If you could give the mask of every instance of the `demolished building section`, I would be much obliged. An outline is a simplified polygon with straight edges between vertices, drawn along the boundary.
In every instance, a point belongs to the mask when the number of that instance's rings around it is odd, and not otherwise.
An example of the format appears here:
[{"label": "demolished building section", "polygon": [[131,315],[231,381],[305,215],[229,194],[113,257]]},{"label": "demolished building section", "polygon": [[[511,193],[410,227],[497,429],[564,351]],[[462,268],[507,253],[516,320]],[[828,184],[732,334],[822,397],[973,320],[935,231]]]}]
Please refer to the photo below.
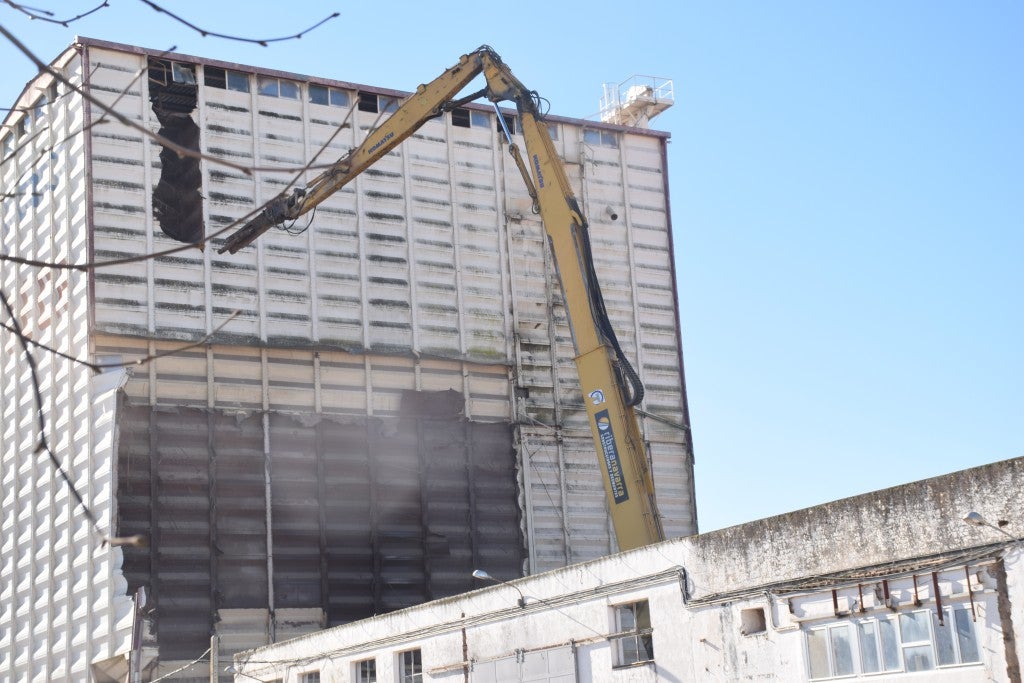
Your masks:
[{"label": "demolished building section", "polygon": [[[232,225],[284,189],[311,158],[332,161],[362,139],[403,93],[83,39],[67,56],[93,97],[182,148],[200,150],[205,158],[184,155],[128,126],[103,116],[97,106],[63,91],[83,111],[74,151],[89,178],[61,205],[78,219],[77,237],[61,256],[73,261],[127,259],[81,276],[90,294],[68,301],[88,323],[76,335],[73,353],[121,361],[161,354],[210,335],[206,343],[135,368],[121,390],[116,412],[116,463],[106,459],[118,493],[101,503],[120,534],[148,534],[152,545],[124,551],[125,596],[145,586],[149,624],[157,635],[161,674],[198,656],[218,634],[223,654],[470,589],[476,567],[506,579],[604,555],[615,550],[599,470],[581,400],[562,297],[539,220],[500,139],[494,112],[469,106],[432,122],[319,208],[310,221],[268,233],[236,255],[218,255],[219,236],[210,245],[137,261],[131,257],[172,249]],[[550,116],[549,121],[591,227],[594,252],[612,324],[647,386],[642,427],[668,536],[696,531],[691,458],[676,305],[664,151],[667,135]],[[10,215],[20,234],[36,230],[34,223]]]}]

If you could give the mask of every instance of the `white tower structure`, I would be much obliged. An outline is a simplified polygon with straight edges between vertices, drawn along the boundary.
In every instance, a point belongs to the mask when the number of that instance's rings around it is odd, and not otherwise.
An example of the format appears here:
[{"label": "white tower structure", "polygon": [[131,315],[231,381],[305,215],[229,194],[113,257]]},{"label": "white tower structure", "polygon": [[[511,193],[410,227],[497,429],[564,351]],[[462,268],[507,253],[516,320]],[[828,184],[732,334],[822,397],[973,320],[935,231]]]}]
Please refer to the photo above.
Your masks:
[{"label": "white tower structure", "polygon": [[652,76],[634,75],[619,83],[604,83],[600,109],[600,118],[602,122],[638,128],[648,128],[651,120],[674,104],[673,80]]}]

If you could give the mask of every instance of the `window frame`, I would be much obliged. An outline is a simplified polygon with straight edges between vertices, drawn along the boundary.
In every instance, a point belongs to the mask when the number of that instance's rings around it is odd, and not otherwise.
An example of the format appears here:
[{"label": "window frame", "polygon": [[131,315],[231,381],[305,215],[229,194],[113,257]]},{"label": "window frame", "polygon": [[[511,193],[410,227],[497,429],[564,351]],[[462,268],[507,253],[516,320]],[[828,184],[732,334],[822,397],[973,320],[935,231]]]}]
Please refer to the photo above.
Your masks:
[{"label": "window frame", "polygon": [[357,683],[377,683],[376,657],[354,661],[353,664],[352,678]]},{"label": "window frame", "polygon": [[602,147],[612,149],[616,149],[619,147],[618,136],[616,132],[595,128],[584,128],[582,134],[584,143],[593,147]]},{"label": "window frame", "polygon": [[204,86],[219,89],[237,92],[249,93],[251,90],[251,81],[249,73],[208,65],[203,66],[203,82]]},{"label": "window frame", "polygon": [[[655,654],[653,646],[653,629],[650,613],[650,605],[647,598],[611,606],[614,633],[607,638],[613,647],[613,669],[645,665],[655,662]],[[632,646],[627,652],[626,644],[631,642]]]},{"label": "window frame", "polygon": [[[301,101],[301,88],[299,83],[293,80],[263,75],[257,76],[257,94],[262,96]],[[295,96],[283,94],[283,90],[282,85],[286,85],[289,89],[294,88],[293,92]]]},{"label": "window frame", "polygon": [[[349,91],[320,84],[310,83],[307,87],[307,99],[310,104],[315,104],[319,106],[328,106],[342,108],[348,108],[351,104],[351,96]],[[322,90],[323,101],[318,101],[314,100],[314,91],[321,92]]]},{"label": "window frame", "polygon": [[[969,606],[954,603],[942,607],[943,625],[939,625],[939,618],[935,607],[900,611],[895,613],[871,615],[817,623],[804,628],[805,673],[810,681],[824,681],[828,680],[915,673],[953,668],[983,665],[977,629]],[[854,668],[851,672],[837,671],[832,633],[845,629],[852,637],[850,641],[850,659]],[[811,639],[822,633],[826,634],[825,647],[827,673],[818,676],[813,668]],[[907,650],[926,648],[930,666],[922,668],[908,668]],[[923,626],[926,630],[927,639],[904,640],[909,618],[913,619],[916,628]],[[866,637],[873,639],[874,661],[865,666]],[[886,633],[893,634],[896,640],[890,647],[897,657],[892,660],[886,647]],[[865,636],[867,623],[875,625],[869,635]],[[939,628],[950,629],[942,639]],[[966,633],[960,626],[971,625]],[[890,631],[885,630],[883,623],[889,624]]]},{"label": "window frame", "polygon": [[397,653],[398,665],[397,669],[398,675],[398,679],[400,683],[422,683],[424,679],[422,660],[422,652],[420,648],[416,648],[403,651]]}]

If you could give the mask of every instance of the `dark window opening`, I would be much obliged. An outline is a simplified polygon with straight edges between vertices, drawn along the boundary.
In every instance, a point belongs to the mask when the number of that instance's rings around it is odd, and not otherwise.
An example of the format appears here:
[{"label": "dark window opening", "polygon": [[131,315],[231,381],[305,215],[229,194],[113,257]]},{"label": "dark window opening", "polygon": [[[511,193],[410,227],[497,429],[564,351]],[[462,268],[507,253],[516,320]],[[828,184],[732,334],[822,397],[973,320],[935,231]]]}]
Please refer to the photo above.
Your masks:
[{"label": "dark window opening", "polygon": [[[161,177],[153,193],[153,214],[165,234],[175,240],[187,243],[201,242],[204,232],[201,189],[202,178],[198,158],[180,155],[177,149],[163,146],[160,154]],[[164,60],[149,59],[149,94],[152,110],[160,124],[159,135],[187,150],[199,151],[200,130],[190,115],[197,105],[197,88],[193,67]]]},{"label": "dark window opening", "polygon": [[226,71],[223,69],[212,67],[204,67],[204,85],[221,89],[226,89],[227,85],[226,75]]},{"label": "dark window opening", "polygon": [[377,95],[369,93],[360,92],[358,95],[358,111],[377,113],[379,112],[378,99]]},{"label": "dark window opening", "polygon": [[209,66],[204,68],[204,83],[206,86],[242,92],[249,92],[250,88],[248,75],[244,73]]},{"label": "dark window opening", "polygon": [[749,635],[765,633],[767,629],[766,614],[764,608],[750,608],[741,610],[741,633],[744,635]]},{"label": "dark window opening", "polygon": [[451,111],[451,120],[453,126],[464,127],[468,128],[471,126],[469,110],[459,108]]},{"label": "dark window opening", "polygon": [[[497,131],[503,135],[506,127],[510,135],[522,133],[518,123],[518,118],[516,115],[501,113],[501,120],[497,120]],[[502,121],[504,121],[504,128],[502,125]]]}]

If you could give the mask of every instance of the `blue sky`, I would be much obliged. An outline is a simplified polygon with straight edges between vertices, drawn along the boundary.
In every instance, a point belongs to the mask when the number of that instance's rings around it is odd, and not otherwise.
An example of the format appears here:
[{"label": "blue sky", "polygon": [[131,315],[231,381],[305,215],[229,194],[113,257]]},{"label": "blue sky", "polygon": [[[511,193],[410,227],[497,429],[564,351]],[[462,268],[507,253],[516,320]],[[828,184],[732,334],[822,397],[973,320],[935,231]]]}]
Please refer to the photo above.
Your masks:
[{"label": "blue sky", "polygon": [[[166,1],[167,8],[211,31],[264,38],[296,33],[336,10],[342,15],[299,40],[262,47],[200,36],[137,1],[111,0],[111,6],[67,28],[28,19],[2,5],[0,23],[48,61],[72,41],[75,34],[405,90],[434,77],[462,54],[484,43],[494,47],[522,80],[550,100],[552,113],[585,118],[597,112],[602,84],[641,74],[673,78],[677,104],[653,124],[672,133],[668,159],[683,343],[695,450],[699,522],[704,531],[1024,454],[1024,269],[1024,40],[1024,4],[1010,0],[863,2],[653,2],[642,4],[521,1],[503,4],[272,2],[226,3]],[[34,72],[28,60],[4,43],[0,104],[10,105]],[[66,19],[99,2],[35,2],[36,6],[60,5]]]}]

